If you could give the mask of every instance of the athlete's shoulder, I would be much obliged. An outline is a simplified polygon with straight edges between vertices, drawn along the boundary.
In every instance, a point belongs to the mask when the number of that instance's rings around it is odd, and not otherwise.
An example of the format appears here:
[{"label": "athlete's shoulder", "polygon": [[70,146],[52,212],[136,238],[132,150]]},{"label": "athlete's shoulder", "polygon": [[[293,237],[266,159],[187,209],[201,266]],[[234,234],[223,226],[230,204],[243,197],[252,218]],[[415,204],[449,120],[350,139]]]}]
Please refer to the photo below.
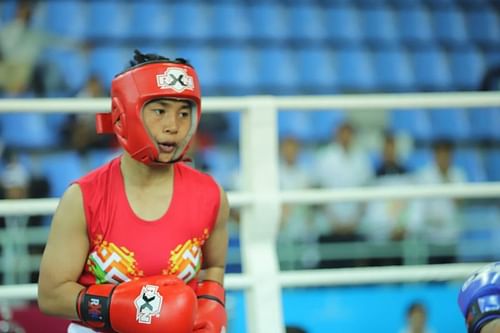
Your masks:
[{"label": "athlete's shoulder", "polygon": [[218,183],[213,176],[207,173],[197,169],[185,163],[181,162],[182,163],[176,163],[176,166],[179,173],[183,178],[190,179],[194,181],[199,184],[206,184],[206,185],[219,187]]},{"label": "athlete's shoulder", "polygon": [[117,157],[97,168],[91,171],[75,181],[74,183],[81,185],[79,186],[91,185],[99,183],[105,180],[108,180],[111,175],[115,172],[119,170],[119,157]]}]

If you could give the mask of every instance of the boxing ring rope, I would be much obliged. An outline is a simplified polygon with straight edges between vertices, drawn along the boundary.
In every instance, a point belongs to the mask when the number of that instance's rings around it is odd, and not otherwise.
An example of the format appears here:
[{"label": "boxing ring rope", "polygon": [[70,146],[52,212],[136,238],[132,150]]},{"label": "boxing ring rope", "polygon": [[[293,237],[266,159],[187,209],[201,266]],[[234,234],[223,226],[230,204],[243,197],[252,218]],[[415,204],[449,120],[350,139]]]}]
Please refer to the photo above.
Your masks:
[{"label": "boxing ring rope", "polygon": [[[284,333],[281,297],[281,287],[306,287],[332,285],[430,281],[444,281],[462,279],[484,263],[384,267],[373,267],[279,272],[275,241],[278,230],[278,222],[282,203],[323,203],[335,201],[367,201],[372,199],[453,197],[458,198],[500,198],[500,183],[485,183],[454,185],[413,186],[332,190],[280,191],[278,181],[278,158],[277,113],[280,108],[314,110],[339,108],[349,110],[357,109],[362,110],[420,107],[430,108],[467,107],[487,107],[500,105],[500,95],[496,92],[470,92],[466,93],[431,93],[336,96],[309,96],[279,97],[265,96],[220,98],[208,97],[203,100],[204,112],[220,112],[241,111],[242,115],[240,138],[241,172],[243,187],[242,192],[229,192],[229,199],[232,207],[242,207],[240,234],[243,274],[227,274],[226,283],[228,289],[244,289],[246,293],[248,333]],[[91,113],[109,110],[109,98],[95,99],[0,99],[0,112]],[[11,200],[0,201],[0,215],[52,214],[57,205],[59,199],[45,199]],[[11,299],[36,299],[36,284],[22,285],[0,286],[0,300]]]}]

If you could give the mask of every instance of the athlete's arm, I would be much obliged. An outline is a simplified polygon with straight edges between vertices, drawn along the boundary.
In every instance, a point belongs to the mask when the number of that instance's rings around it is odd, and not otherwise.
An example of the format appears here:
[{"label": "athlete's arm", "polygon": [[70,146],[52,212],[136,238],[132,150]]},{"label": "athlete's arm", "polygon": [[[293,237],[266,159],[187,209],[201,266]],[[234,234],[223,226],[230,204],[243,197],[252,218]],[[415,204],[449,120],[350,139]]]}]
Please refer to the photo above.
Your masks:
[{"label": "athlete's arm", "polygon": [[203,252],[203,273],[200,280],[209,280],[219,282],[222,286],[224,275],[225,265],[228,243],[228,237],[227,222],[229,214],[229,203],[225,192],[220,186],[220,205],[215,225],[209,237],[205,243],[202,250]]},{"label": "athlete's arm", "polygon": [[72,319],[78,319],[76,308],[76,299],[83,286],[76,283],[84,267],[89,247],[83,203],[81,191],[78,185],[72,184],[67,190],[62,197],[53,218],[48,239],[41,262],[38,287],[38,303],[41,311],[47,314],[65,317]]},{"label": "athlete's arm", "polygon": [[481,329],[481,333],[500,333],[500,319],[496,319],[491,322],[487,324]]}]

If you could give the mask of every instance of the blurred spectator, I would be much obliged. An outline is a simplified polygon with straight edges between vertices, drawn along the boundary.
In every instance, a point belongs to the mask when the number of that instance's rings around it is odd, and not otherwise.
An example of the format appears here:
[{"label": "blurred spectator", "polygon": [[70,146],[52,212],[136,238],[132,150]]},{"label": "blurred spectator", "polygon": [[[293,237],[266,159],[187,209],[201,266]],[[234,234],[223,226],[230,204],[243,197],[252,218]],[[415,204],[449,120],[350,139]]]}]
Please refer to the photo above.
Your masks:
[{"label": "blurred spectator", "polygon": [[397,154],[396,140],[393,134],[387,132],[384,137],[384,142],[382,152],[382,160],[380,164],[376,169],[376,177],[382,177],[388,175],[399,175],[406,174],[407,170],[405,166],[399,161]]},{"label": "blurred spectator", "polygon": [[[94,114],[73,114],[69,115],[68,119],[62,130],[64,141],[68,146],[67,148],[73,149],[83,155],[91,149],[100,148],[109,148],[113,145],[114,137],[107,135],[99,135],[96,133],[95,116]],[[82,98],[100,98],[108,96],[103,84],[97,76],[91,74],[84,88],[78,93],[77,97]]]},{"label": "blurred spectator", "polygon": [[483,91],[495,91],[500,90],[500,64],[489,68],[484,75],[481,82],[479,89]]},{"label": "blurred spectator", "polygon": [[[459,225],[459,220],[458,201],[453,199],[445,198],[434,198],[422,201],[422,223],[419,227],[420,232],[424,238],[432,245],[454,247],[458,239]],[[462,183],[466,181],[465,173],[458,167],[452,165],[453,153],[453,146],[451,142],[447,141],[439,141],[434,144],[434,161],[417,173],[416,178],[417,182],[421,184],[439,184]],[[451,252],[450,255],[431,258],[431,263],[443,263],[455,261],[455,255]]]},{"label": "blurred spectator", "polygon": [[3,26],[0,31],[0,91],[9,96],[16,96],[31,92],[43,97],[50,88],[49,85],[58,85],[57,73],[48,70],[46,66],[42,64],[40,57],[45,47],[49,46],[57,46],[67,48],[79,47],[79,45],[72,41],[51,35],[39,29],[32,28],[31,23],[31,19],[33,14],[36,9],[36,1],[31,0],[23,0],[18,2],[14,19]]},{"label": "blurred spectator", "polygon": [[[339,127],[336,134],[336,141],[324,148],[318,155],[317,182],[320,187],[334,189],[356,187],[367,185],[371,181],[373,174],[371,164],[365,152],[355,146],[354,129],[351,124],[346,122]],[[365,210],[365,204],[356,202],[345,202],[341,203],[333,203],[326,206],[324,211],[327,227],[326,233],[320,237],[320,243],[345,242],[359,241],[364,240],[360,230],[360,222]],[[320,267],[335,267],[340,263],[331,261],[322,261]],[[351,261],[347,261],[340,265],[353,266],[355,263]]]},{"label": "blurred spectator", "polygon": [[428,320],[427,315],[427,311],[424,304],[420,302],[414,302],[409,305],[406,314],[406,322],[405,327],[400,330],[399,333],[434,333],[434,331],[428,327],[427,322]]},{"label": "blurred spectator", "polygon": [[[414,202],[403,199],[394,198],[396,199],[378,200],[369,202],[363,219],[362,228],[367,240],[382,243],[390,241],[400,241],[406,238],[408,232],[408,228],[413,224],[408,221],[416,216],[411,212],[419,207]],[[400,186],[407,185],[412,182],[411,178],[408,176],[407,171],[398,158],[395,136],[387,132],[384,139],[384,144],[382,150],[382,160],[380,164],[376,169],[376,177],[373,182],[373,186],[379,187]],[[371,265],[392,265],[401,264],[401,257],[396,257],[377,259],[371,259]]]},{"label": "blurred spectator", "polygon": [[[278,247],[283,250],[294,259],[298,257],[300,263],[300,267],[310,268],[316,266],[319,258],[318,247],[317,249],[318,232],[313,219],[311,207],[299,204],[284,204],[282,208],[282,212],[278,242]],[[283,190],[289,190],[306,189],[312,186],[311,173],[298,162],[302,147],[300,142],[295,137],[287,137],[282,140],[280,147],[279,169],[280,187]],[[296,248],[296,245],[304,245],[303,250],[295,251],[297,255],[292,255],[292,251]],[[293,265],[286,265],[288,269],[298,268]]]}]

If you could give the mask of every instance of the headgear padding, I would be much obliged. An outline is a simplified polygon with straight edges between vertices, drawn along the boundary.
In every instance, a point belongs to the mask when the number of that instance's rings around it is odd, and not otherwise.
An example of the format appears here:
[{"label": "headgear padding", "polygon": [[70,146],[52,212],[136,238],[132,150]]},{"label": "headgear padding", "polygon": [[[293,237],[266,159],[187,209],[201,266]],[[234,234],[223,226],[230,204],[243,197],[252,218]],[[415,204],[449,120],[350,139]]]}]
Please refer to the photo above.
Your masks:
[{"label": "headgear padding", "polygon": [[114,78],[111,85],[111,113],[96,114],[97,133],[115,133],[120,144],[134,159],[149,165],[158,163],[159,151],[157,145],[150,137],[144,125],[141,114],[144,105],[150,101],[162,98],[187,100],[193,103],[195,111],[190,129],[183,143],[179,147],[171,162],[181,161],[188,148],[201,116],[201,96],[198,78],[194,69],[184,61],[165,60],[158,60],[142,63],[132,67]]}]

